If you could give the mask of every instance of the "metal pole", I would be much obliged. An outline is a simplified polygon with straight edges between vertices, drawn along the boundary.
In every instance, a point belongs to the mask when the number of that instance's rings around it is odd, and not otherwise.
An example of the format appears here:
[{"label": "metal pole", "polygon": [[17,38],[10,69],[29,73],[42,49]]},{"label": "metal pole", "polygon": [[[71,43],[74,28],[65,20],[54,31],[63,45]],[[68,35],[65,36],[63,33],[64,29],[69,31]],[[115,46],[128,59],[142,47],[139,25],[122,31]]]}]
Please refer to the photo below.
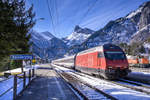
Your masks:
[{"label": "metal pole", "polygon": [[29,70],[29,84],[31,80],[31,70]]},{"label": "metal pole", "polygon": [[25,90],[26,84],[26,72],[24,72],[23,83],[23,87]]},{"label": "metal pole", "polygon": [[17,75],[14,75],[14,80],[13,93],[13,100],[15,100],[17,96]]},{"label": "metal pole", "polygon": [[34,77],[35,71],[36,70],[32,69],[32,77]]},{"label": "metal pole", "polygon": [[24,72],[23,67],[23,61],[22,59],[22,64],[21,68],[22,74]]}]

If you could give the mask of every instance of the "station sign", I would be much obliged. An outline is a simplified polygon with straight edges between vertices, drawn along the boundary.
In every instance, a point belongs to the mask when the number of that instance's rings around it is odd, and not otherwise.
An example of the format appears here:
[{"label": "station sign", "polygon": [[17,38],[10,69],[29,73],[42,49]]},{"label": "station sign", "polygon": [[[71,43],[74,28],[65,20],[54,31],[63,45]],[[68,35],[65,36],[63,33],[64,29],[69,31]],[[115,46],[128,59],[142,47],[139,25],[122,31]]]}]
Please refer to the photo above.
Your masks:
[{"label": "station sign", "polygon": [[14,55],[10,55],[10,59],[13,60],[32,60],[33,59],[33,55],[24,54],[20,55],[21,54],[18,54]]}]

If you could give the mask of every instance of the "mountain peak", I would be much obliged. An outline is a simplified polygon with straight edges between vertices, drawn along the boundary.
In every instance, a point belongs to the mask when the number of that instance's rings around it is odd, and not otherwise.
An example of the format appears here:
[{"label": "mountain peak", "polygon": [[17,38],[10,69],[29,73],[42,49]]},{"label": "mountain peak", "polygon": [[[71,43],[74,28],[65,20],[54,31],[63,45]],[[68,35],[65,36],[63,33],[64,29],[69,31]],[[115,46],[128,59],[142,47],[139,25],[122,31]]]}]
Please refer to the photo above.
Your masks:
[{"label": "mountain peak", "polygon": [[79,45],[83,43],[90,35],[94,33],[94,31],[90,29],[86,28],[81,28],[81,27],[77,25],[78,26],[75,26],[74,32],[72,32],[69,36],[62,40],[70,47],[75,45]]},{"label": "mountain peak", "polygon": [[150,1],[148,1],[144,3],[140,6],[145,7],[150,7]]},{"label": "mountain peak", "polygon": [[35,54],[42,58],[47,58],[51,59],[56,57],[60,57],[64,55],[65,54],[67,50],[67,46],[66,45],[63,41],[59,39],[54,36],[49,32],[48,31],[42,32],[38,33],[40,32],[33,31],[30,41],[34,44],[32,44],[32,49]]},{"label": "mountain peak", "polygon": [[126,18],[130,19],[131,18],[135,17],[136,15],[141,14],[141,11],[142,13],[145,8],[150,8],[150,1],[148,1],[139,6],[139,8],[134,11],[133,11],[126,16]]},{"label": "mountain peak", "polygon": [[82,29],[79,25],[76,25],[74,29],[74,31],[78,31]]},{"label": "mountain peak", "polygon": [[88,28],[81,28],[80,26],[76,25],[74,29],[74,33],[89,34],[95,33],[94,32],[94,31]]}]

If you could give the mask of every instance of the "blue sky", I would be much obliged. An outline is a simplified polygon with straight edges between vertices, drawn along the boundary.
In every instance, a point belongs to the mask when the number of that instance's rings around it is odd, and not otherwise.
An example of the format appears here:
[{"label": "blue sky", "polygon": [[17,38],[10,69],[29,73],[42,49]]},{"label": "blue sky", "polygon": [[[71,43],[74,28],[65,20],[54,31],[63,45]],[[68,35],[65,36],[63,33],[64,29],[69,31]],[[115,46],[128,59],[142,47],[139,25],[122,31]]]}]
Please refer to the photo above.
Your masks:
[{"label": "blue sky", "polygon": [[[142,3],[147,1],[149,0],[48,0],[48,2],[47,4],[47,0],[26,0],[26,6],[29,7],[32,3],[34,6],[34,11],[36,14],[35,20],[36,18],[37,20],[37,22],[33,29],[38,32],[48,31],[52,33],[55,36],[60,38],[65,37],[72,33],[75,26],[78,25],[84,28],[86,27],[96,31],[97,30],[103,27],[111,20],[114,20],[118,18],[126,16],[126,15],[132,11],[137,9]],[[52,19],[50,16],[48,8],[48,4],[49,2],[49,4],[51,11]],[[44,18],[44,20],[38,20],[40,18]],[[52,24],[53,22],[53,26]]]}]

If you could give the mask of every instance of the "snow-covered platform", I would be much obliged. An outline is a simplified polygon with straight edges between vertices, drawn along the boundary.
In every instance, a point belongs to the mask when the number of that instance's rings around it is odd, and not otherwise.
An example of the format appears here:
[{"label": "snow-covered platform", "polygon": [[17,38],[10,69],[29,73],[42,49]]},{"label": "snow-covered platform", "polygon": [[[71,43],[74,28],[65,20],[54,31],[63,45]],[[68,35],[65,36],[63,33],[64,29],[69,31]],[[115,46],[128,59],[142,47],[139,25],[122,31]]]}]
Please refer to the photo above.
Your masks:
[{"label": "snow-covered platform", "polygon": [[29,87],[19,96],[17,100],[78,100],[78,98],[67,85],[68,84],[64,82],[57,74],[54,70],[49,67],[47,66],[49,65],[44,65],[48,67],[41,66],[43,67],[38,67],[41,69],[37,69],[37,71],[35,73],[38,77],[34,80],[33,81]]}]

